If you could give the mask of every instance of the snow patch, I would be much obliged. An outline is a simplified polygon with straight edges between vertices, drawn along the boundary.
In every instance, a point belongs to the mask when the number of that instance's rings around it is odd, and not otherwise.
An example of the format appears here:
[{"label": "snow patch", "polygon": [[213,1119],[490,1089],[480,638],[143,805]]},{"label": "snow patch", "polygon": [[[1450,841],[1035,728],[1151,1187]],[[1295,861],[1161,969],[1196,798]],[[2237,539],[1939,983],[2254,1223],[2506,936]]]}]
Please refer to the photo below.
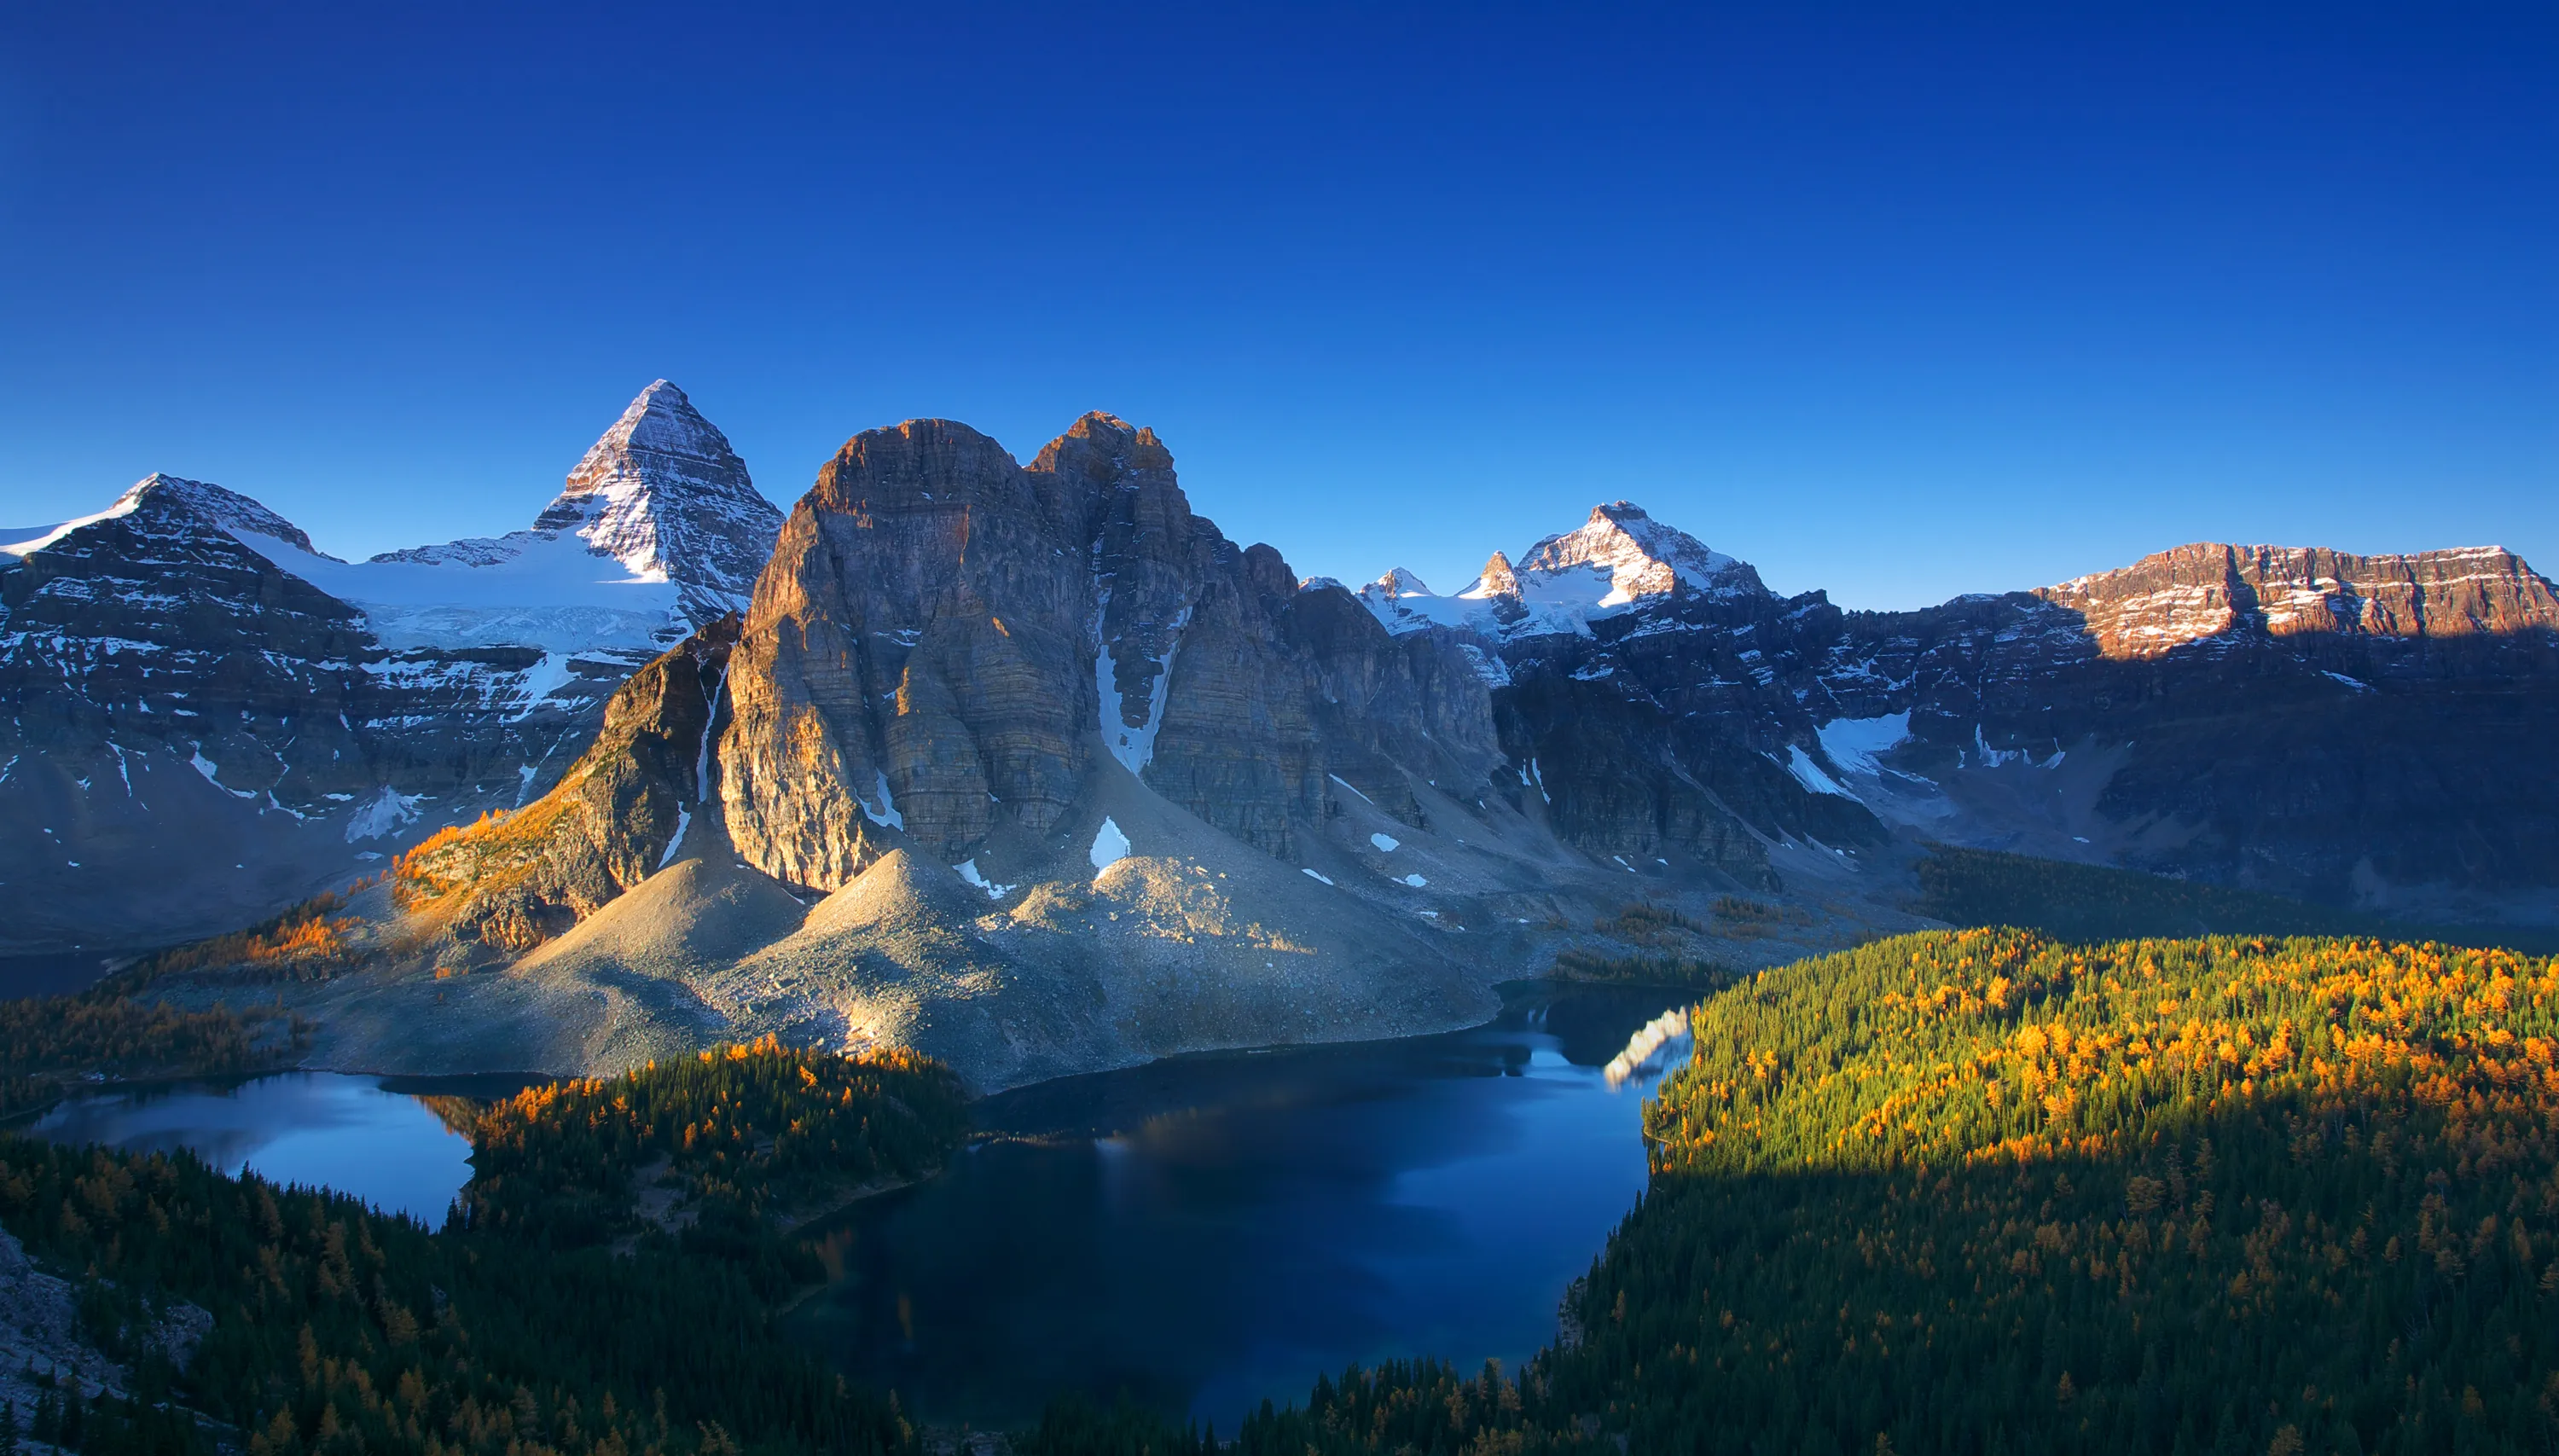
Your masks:
[{"label": "snow patch", "polygon": [[1105,869],[1130,853],[1130,841],[1112,817],[1107,817],[1095,836],[1090,851],[1090,860],[1097,871]]},{"label": "snow patch", "polygon": [[2371,685],[2349,675],[2330,670],[2323,669],[2323,674],[2358,692],[2370,692],[2377,691]]},{"label": "snow patch", "polygon": [[1369,835],[1370,841],[1381,852],[1393,852],[1400,848],[1400,841],[1393,837],[1382,832]]},{"label": "snow patch", "polygon": [[867,801],[862,801],[861,806],[866,814],[874,820],[890,827],[903,830],[903,818],[894,803],[889,785],[883,772],[875,770],[876,786],[879,801],[876,807]]},{"label": "snow patch", "polygon": [[1161,656],[1150,659],[1157,668],[1150,685],[1144,720],[1133,728],[1125,721],[1125,706],[1116,681],[1116,657],[1107,642],[1097,645],[1096,670],[1100,701],[1100,724],[1106,745],[1115,757],[1133,774],[1140,775],[1152,759],[1156,735],[1161,725],[1173,661],[1179,647],[1178,636],[1191,618],[1191,609],[1186,605],[1168,627],[1174,640]]},{"label": "snow patch", "polygon": [[386,836],[417,817],[417,805],[425,797],[398,794],[393,787],[385,785],[375,798],[359,806],[350,818],[345,837],[350,844],[365,839]]},{"label": "snow patch", "polygon": [[1865,719],[1836,719],[1816,730],[1821,747],[1832,763],[1847,774],[1880,776],[1882,771],[1878,757],[1909,739],[1909,712],[1905,711]]},{"label": "snow patch", "polygon": [[1301,873],[1329,887],[1336,884],[1326,876],[1311,868],[1302,868]]},{"label": "snow patch", "polygon": [[691,816],[689,809],[678,804],[678,824],[658,866],[662,870],[674,863],[688,829]]},{"label": "snow patch", "polygon": [[216,765],[205,757],[200,744],[194,749],[190,764],[211,784],[219,790],[235,798],[249,800],[259,798],[259,791],[244,791],[230,789],[220,782]]},{"label": "snow patch", "polygon": [[[977,866],[974,858],[954,866],[955,871],[969,884],[984,891],[991,900],[999,900],[1019,886],[1012,884],[998,884],[986,880]],[[1097,869],[1103,865],[1098,839],[1095,854]],[[1122,852],[1126,853],[1126,842],[1124,838]]]},{"label": "snow patch", "polygon": [[1833,779],[1798,745],[1788,745],[1789,758],[1784,767],[1808,790],[1815,793],[1853,799],[1857,797]]},{"label": "snow patch", "polygon": [[1429,882],[1426,877],[1418,873],[1404,876],[1400,882],[1412,888],[1426,888]]}]

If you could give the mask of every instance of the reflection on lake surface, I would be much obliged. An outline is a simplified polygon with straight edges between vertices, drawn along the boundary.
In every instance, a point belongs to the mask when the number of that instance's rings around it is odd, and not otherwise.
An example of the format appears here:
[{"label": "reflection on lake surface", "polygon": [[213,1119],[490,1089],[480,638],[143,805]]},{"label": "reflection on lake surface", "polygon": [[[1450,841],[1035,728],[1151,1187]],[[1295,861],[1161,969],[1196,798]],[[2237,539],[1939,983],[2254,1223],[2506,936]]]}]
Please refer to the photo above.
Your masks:
[{"label": "reflection on lake surface", "polygon": [[1554,1338],[1556,1305],[1644,1188],[1640,1100],[1689,1047],[1674,991],[1523,986],[1494,1024],[1466,1032],[1386,1042],[1190,1058],[1023,1089],[976,1108],[985,1138],[932,1182],[857,1205],[813,1238],[833,1279],[793,1315],[792,1328],[860,1382],[892,1387],[924,1419],[1026,1424],[1059,1389],[1120,1392],[1229,1430],[1260,1399],[1302,1400],[1316,1374],[1390,1358],[1440,1355],[1469,1368],[1492,1356],[1512,1367]]},{"label": "reflection on lake surface", "polygon": [[468,1140],[451,1130],[422,1098],[429,1095],[506,1096],[531,1083],[522,1077],[409,1079],[289,1072],[231,1085],[191,1085],[76,1096],[43,1114],[27,1130],[55,1141],[146,1152],[187,1148],[226,1173],[247,1168],[279,1184],[322,1185],[357,1196],[387,1212],[404,1213],[439,1228],[452,1199],[470,1177]]}]

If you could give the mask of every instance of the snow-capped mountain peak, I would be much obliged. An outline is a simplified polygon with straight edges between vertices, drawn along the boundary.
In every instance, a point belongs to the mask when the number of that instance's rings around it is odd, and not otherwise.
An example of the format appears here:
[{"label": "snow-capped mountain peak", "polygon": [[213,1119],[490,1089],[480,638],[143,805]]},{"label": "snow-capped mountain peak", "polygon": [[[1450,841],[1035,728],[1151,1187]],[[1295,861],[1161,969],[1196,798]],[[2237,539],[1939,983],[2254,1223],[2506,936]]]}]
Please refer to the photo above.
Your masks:
[{"label": "snow-capped mountain peak", "polygon": [[1633,503],[1619,501],[1594,508],[1586,522],[1575,531],[1542,539],[1522,559],[1518,574],[1547,588],[1543,594],[1553,598],[1579,594],[1578,587],[1606,585],[1591,605],[1604,608],[1630,605],[1642,597],[1668,594],[1680,586],[1706,591],[1724,587],[1739,561],[1710,549],[1689,534],[1654,520]]},{"label": "snow-capped mountain peak", "polygon": [[53,545],[85,525],[130,515],[148,504],[159,510],[175,509],[212,528],[238,533],[246,532],[286,541],[307,554],[317,554],[305,532],[252,499],[215,485],[156,472],[133,485],[103,510],[47,527],[23,540],[0,543],[0,555],[23,557]]},{"label": "snow-capped mountain peak", "polygon": [[1689,534],[1655,520],[1632,503],[1620,501],[1596,507],[1581,528],[1539,540],[1515,565],[1503,552],[1495,551],[1476,580],[1454,597],[1431,596],[1411,573],[1399,569],[1360,591],[1360,597],[1391,632],[1405,633],[1432,625],[1469,629],[1502,639],[1550,634],[1587,634],[1591,621],[1697,594],[1751,594],[1765,591],[1751,566],[1709,548]]},{"label": "snow-capped mountain peak", "polygon": [[644,389],[568,474],[563,490],[534,522],[535,531],[571,531],[596,551],[616,558],[640,581],[676,581],[704,607],[741,608],[780,528],[782,512],[755,491],[744,464],[723,434],[697,411],[679,388],[662,377]]},{"label": "snow-capped mountain peak", "polygon": [[1398,566],[1390,570],[1370,586],[1394,598],[1410,596],[1429,597],[1435,595],[1419,576],[1405,568]]},{"label": "snow-capped mountain peak", "polygon": [[779,533],[783,515],[757,492],[732,446],[675,384],[660,378],[643,390],[570,471],[560,494],[539,513],[530,529],[385,553],[365,566],[438,568],[439,575],[408,581],[399,572],[376,572],[368,584],[349,584],[356,600],[404,605],[480,605],[499,600],[544,606],[591,599],[619,610],[652,610],[649,588],[670,588],[680,616],[695,627],[744,606]]}]

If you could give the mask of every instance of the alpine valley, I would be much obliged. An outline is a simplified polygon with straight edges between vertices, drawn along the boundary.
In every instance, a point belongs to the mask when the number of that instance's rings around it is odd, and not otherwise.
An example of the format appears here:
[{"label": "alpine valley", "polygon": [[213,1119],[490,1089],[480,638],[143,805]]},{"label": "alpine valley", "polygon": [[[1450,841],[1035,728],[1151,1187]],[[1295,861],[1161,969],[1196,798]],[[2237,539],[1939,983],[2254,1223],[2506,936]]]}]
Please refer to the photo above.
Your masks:
[{"label": "alpine valley", "polygon": [[[1751,566],[1620,500],[1443,596],[1401,569],[1363,587],[1298,577],[1272,545],[1239,545],[1196,513],[1154,432],[1095,412],[1021,462],[965,424],[921,419],[851,437],[786,515],[766,502],[720,431],[664,379],[643,390],[523,530],[345,562],[234,489],[152,474],[96,513],[0,537],[0,925],[8,953],[136,962],[171,1004],[211,1003],[249,979],[308,1021],[307,1066],[380,1072],[613,1072],[719,1042],[916,1049],[980,1092],[1190,1050],[1402,1035],[1483,1021],[1501,980],[1635,961],[1701,975],[1768,966],[1932,925],[1918,870],[1937,845],[2001,850],[2433,927],[2559,924],[2559,779],[2547,767],[2559,702],[2559,595],[2521,559],[2494,546],[2364,557],[2312,548],[2191,544],[2054,587],[1877,614],[1769,592]],[[299,936],[231,934],[297,906]]]}]

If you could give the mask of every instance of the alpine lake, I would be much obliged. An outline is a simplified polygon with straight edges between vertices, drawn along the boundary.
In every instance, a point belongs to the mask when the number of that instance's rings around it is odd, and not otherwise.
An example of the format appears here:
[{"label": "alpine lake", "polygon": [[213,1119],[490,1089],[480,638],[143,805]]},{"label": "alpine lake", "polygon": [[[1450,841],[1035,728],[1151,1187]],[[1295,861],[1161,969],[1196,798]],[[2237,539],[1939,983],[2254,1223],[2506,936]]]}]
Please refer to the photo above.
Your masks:
[{"label": "alpine lake", "polygon": [[[926,1422],[994,1427],[1026,1425],[1062,1390],[1129,1398],[1230,1430],[1259,1402],[1302,1400],[1318,1373],[1433,1355],[1470,1369],[1495,1358],[1511,1369],[1555,1338],[1557,1306],[1645,1187],[1641,1101],[1688,1050],[1678,990],[1529,982],[1507,986],[1499,1016],[1471,1030],[1395,1040],[1191,1056],[1019,1089],[975,1104],[976,1136],[936,1178],[862,1201],[802,1231],[828,1274],[784,1315],[787,1330],[860,1383],[897,1390],[906,1409]],[[435,1226],[470,1173],[468,1143],[437,1111],[440,1099],[501,1097],[540,1080],[516,1077],[418,1079],[290,1072],[231,1085],[98,1092],[56,1106],[27,1128],[51,1139],[139,1150],[190,1148],[217,1165],[288,1183],[324,1184]]]}]

